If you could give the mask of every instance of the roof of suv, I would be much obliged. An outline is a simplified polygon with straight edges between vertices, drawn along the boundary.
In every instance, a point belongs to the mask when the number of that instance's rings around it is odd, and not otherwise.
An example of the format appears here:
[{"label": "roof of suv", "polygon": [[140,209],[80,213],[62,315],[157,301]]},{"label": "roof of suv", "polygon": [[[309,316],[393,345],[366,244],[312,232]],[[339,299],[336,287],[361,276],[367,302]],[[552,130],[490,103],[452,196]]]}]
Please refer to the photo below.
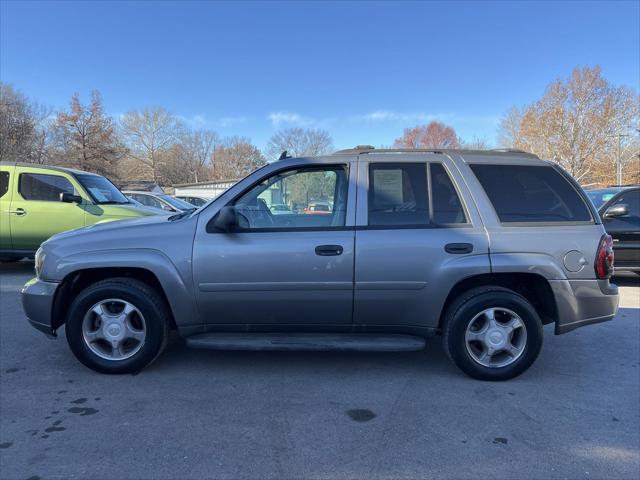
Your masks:
[{"label": "roof of suv", "polygon": [[98,176],[100,175],[90,172],[84,171],[77,169],[55,166],[24,162],[0,161],[0,165],[5,166],[15,166],[37,168],[45,170],[57,171],[62,172],[70,173],[75,175],[79,174],[86,175],[94,175]]},{"label": "roof of suv", "polygon": [[437,153],[470,154],[500,155],[514,155],[514,154],[531,157],[540,158],[536,155],[522,150],[514,149],[493,149],[485,150],[463,149],[440,149],[436,148],[428,149],[416,148],[380,149],[367,145],[360,145],[353,148],[335,151],[333,155],[350,155],[357,154],[380,153]]}]

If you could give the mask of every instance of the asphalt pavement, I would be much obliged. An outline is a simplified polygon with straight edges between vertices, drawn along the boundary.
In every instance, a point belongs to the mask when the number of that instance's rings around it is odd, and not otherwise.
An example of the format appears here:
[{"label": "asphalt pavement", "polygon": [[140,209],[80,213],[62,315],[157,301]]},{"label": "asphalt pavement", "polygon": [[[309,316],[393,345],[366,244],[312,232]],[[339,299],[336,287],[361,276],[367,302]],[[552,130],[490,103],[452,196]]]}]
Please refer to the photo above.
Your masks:
[{"label": "asphalt pavement", "polygon": [[504,383],[487,383],[468,378],[448,362],[437,337],[429,342],[426,351],[409,353],[300,353],[218,352],[188,349],[180,339],[173,340],[159,360],[138,375],[108,376],[91,372],[74,359],[63,336],[51,341],[27,324],[19,300],[19,288],[32,274],[32,263],[0,266],[0,479],[331,479],[434,478],[551,479],[640,478],[640,276],[617,279],[622,286],[622,307],[615,320],[554,337],[552,325],[545,327],[545,345],[535,365],[520,377]]}]

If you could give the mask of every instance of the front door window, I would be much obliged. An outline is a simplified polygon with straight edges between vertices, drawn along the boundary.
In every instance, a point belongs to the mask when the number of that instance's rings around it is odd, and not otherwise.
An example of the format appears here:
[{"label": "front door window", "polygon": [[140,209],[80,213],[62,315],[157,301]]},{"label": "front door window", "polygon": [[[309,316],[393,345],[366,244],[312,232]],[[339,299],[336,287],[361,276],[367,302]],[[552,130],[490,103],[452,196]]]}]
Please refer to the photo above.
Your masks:
[{"label": "front door window", "polygon": [[348,178],[346,167],[341,166],[330,166],[317,168],[299,168],[277,173],[254,187],[234,203],[238,214],[240,229],[246,231],[257,231],[267,229],[310,229],[340,227],[345,226]]}]

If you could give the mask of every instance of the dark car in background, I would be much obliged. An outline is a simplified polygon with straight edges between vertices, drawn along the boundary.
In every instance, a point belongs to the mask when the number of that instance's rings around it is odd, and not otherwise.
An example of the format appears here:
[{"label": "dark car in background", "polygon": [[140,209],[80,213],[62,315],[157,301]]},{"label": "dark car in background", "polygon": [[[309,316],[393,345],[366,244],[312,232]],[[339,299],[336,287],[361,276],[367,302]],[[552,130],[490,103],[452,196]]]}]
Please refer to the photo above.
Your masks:
[{"label": "dark car in background", "polygon": [[640,185],[635,186],[624,186],[590,190],[586,191],[594,206],[598,209],[606,230],[613,238],[613,245],[615,257],[615,271],[633,271],[640,276]]}]

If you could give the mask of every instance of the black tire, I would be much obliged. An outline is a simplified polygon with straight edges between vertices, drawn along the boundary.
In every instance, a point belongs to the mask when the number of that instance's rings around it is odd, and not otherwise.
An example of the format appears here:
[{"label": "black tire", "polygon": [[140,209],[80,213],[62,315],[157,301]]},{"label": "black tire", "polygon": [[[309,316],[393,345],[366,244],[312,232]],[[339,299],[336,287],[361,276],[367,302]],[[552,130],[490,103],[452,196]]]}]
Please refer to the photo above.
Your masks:
[{"label": "black tire", "polygon": [[20,261],[23,257],[24,259],[24,255],[20,256],[12,255],[1,255],[0,258],[0,263],[14,263]]},{"label": "black tire", "polygon": [[[499,381],[511,379],[521,374],[531,366],[541,351],[543,340],[543,332],[542,323],[536,311],[527,299],[512,291],[501,287],[493,286],[475,288],[463,293],[450,305],[445,315],[443,327],[443,341],[445,350],[450,359],[464,372],[470,376],[480,380]],[[527,335],[523,353],[512,363],[503,367],[488,367],[480,364],[467,352],[465,336],[467,327],[476,315],[488,308],[501,307],[511,310],[520,317],[525,326]]]},{"label": "black tire", "polygon": [[[89,368],[98,372],[109,374],[119,374],[136,373],[152,363],[162,352],[167,342],[170,324],[168,307],[162,297],[151,287],[145,283],[134,279],[124,278],[113,278],[98,282],[86,288],[74,299],[69,310],[65,328],[66,337],[70,348],[78,360]],[[109,360],[100,357],[89,348],[83,337],[82,325],[85,314],[99,301],[111,298],[116,298],[124,300],[135,306],[143,314],[146,325],[146,335],[142,346],[139,351],[129,358],[121,360]]]}]

